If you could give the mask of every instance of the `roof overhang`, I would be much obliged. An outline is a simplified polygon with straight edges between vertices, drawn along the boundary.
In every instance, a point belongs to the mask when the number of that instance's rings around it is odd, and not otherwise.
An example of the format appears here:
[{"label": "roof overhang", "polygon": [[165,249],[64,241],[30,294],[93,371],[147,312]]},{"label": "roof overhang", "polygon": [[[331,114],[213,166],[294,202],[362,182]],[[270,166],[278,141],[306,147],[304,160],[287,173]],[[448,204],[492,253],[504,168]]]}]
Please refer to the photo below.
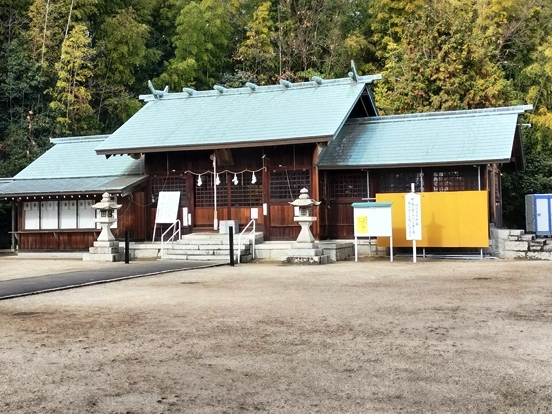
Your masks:
[{"label": "roof overhang", "polygon": [[0,185],[0,199],[10,199],[27,197],[60,196],[71,196],[100,194],[104,192],[125,196],[130,194],[137,189],[143,186],[148,181],[148,175],[143,176],[120,176],[76,178],[42,179],[18,179],[6,184]]},{"label": "roof overhang", "polygon": [[455,161],[451,162],[443,161],[444,162],[426,163],[421,162],[417,163],[391,164],[381,164],[359,165],[343,165],[321,166],[317,167],[321,170],[370,170],[396,168],[422,168],[435,167],[474,166],[479,166],[489,164],[501,164],[510,162],[510,159],[498,159],[496,160],[484,160],[460,162]]},{"label": "roof overhang", "polygon": [[191,145],[148,147],[127,148],[120,150],[96,150],[97,155],[124,155],[141,154],[163,152],[190,151],[244,148],[300,144],[327,142],[332,140],[333,136],[323,135],[325,136],[307,137],[303,137],[299,139],[279,139],[236,143],[234,142],[223,142],[215,144],[197,145]]}]

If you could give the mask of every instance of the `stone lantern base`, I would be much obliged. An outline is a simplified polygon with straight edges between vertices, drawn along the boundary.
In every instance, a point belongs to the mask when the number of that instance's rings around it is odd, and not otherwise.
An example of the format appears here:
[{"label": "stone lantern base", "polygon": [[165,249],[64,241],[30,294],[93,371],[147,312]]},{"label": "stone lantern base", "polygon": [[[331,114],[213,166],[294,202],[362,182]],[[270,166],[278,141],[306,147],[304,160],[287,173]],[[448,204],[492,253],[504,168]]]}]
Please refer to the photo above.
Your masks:
[{"label": "stone lantern base", "polygon": [[307,264],[309,265],[314,264],[327,264],[329,261],[328,255],[323,254],[323,249],[320,249],[318,243],[295,243],[290,247],[292,248],[287,250],[286,255],[282,259],[282,263],[295,264]]},{"label": "stone lantern base", "polygon": [[95,241],[92,247],[89,248],[89,253],[85,253],[83,256],[83,261],[115,262],[124,260],[124,248],[119,246],[119,241]]}]

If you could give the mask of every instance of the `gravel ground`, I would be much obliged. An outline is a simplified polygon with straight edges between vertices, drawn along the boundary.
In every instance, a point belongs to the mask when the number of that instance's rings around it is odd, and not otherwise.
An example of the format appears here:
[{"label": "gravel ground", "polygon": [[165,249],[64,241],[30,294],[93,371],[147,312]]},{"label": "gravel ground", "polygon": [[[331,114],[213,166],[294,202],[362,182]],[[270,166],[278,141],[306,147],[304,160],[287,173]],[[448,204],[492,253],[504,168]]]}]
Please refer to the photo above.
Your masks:
[{"label": "gravel ground", "polygon": [[[283,413],[386,413],[390,412],[503,413],[552,413],[552,262],[421,260],[416,264],[400,259],[392,263],[385,260],[346,261],[324,266],[286,266],[275,263],[257,263],[180,272],[0,301],[0,413],[228,413],[256,411]],[[35,260],[0,257],[0,273],[6,278],[75,270],[89,263],[72,260]]]}]

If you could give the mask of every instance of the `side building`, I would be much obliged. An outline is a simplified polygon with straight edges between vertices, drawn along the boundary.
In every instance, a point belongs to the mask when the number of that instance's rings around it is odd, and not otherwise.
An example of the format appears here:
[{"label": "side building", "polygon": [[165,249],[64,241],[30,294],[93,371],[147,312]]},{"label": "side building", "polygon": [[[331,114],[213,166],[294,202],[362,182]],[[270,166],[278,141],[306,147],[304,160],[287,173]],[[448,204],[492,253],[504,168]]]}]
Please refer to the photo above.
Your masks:
[{"label": "side building", "polygon": [[54,146],[14,177],[0,186],[0,197],[11,201],[14,209],[13,237],[17,240],[18,250],[52,250],[56,251],[79,250],[87,250],[96,239],[101,229],[95,224],[95,210],[90,207],[100,200],[103,193],[108,191],[122,207],[119,211],[117,227],[111,230],[118,237],[124,237],[125,230],[130,229],[135,239],[143,240],[146,232],[145,224],[146,204],[145,195],[148,177],[144,173],[144,160],[136,160],[130,157],[115,157],[107,159],[96,154],[94,150],[108,136],[58,138],[50,140]]}]

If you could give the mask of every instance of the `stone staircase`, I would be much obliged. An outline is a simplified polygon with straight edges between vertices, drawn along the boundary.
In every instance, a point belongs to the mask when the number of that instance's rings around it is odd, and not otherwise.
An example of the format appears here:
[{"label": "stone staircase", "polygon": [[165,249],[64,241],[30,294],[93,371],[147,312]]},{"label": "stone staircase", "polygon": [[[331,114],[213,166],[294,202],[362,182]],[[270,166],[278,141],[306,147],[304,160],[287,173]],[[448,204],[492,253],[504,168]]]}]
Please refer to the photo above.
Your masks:
[{"label": "stone staircase", "polygon": [[492,254],[500,258],[509,259],[547,260],[552,260],[552,238],[539,238],[534,234],[527,234],[522,230],[496,229],[491,229],[492,244],[490,250]]},{"label": "stone staircase", "polygon": [[[230,253],[229,234],[205,233],[193,233],[182,237],[182,239],[173,243],[169,243],[161,255],[161,260],[184,260],[207,261],[230,261]],[[234,259],[237,264],[239,254],[239,263],[245,263],[253,260],[253,236],[255,239],[255,244],[259,244],[263,242],[264,238],[262,232],[258,232],[248,238],[242,239],[242,245],[238,252],[238,234],[234,235]]]}]

